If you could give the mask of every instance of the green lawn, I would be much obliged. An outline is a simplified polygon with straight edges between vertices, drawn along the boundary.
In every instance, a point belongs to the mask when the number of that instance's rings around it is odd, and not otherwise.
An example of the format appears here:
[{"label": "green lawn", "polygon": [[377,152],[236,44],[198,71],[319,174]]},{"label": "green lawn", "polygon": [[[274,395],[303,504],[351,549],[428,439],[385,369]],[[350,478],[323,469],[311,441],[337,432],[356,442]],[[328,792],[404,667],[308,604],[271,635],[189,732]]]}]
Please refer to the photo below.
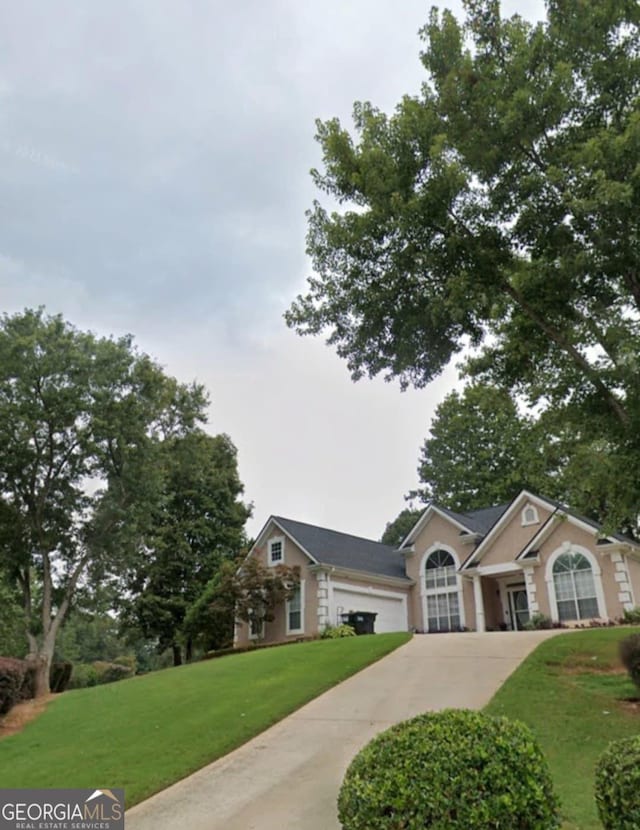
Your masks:
[{"label": "green lawn", "polygon": [[19,734],[0,740],[0,782],[4,788],[39,787],[125,787],[128,807],[235,748],[329,688],[408,641],[410,634],[401,633],[312,642],[236,655],[162,671],[100,687],[67,692],[52,701],[45,712]]},{"label": "green lawn", "polygon": [[640,712],[634,712],[621,703],[621,699],[637,696],[638,692],[620,668],[617,656],[618,642],[633,631],[627,628],[587,630],[558,636],[542,643],[505,683],[487,707],[488,712],[522,720],[530,726],[537,735],[550,766],[556,789],[561,799],[565,830],[601,830],[593,796],[594,767],[597,758],[610,741],[640,732]]}]

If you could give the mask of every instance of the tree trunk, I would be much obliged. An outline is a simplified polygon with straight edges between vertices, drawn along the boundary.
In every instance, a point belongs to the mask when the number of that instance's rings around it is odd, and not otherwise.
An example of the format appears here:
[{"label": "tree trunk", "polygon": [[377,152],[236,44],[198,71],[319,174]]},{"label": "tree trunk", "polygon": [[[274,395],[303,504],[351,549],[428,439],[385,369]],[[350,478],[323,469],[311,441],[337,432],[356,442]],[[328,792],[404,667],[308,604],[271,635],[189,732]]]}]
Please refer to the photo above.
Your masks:
[{"label": "tree trunk", "polygon": [[50,670],[53,657],[53,645],[49,648],[46,643],[36,654],[30,654],[29,658],[36,666],[34,695],[35,699],[50,694]]},{"label": "tree trunk", "polygon": [[192,639],[189,637],[186,642],[185,651],[185,660],[187,663],[191,662],[193,655],[193,646]]},{"label": "tree trunk", "polygon": [[174,667],[182,665],[182,657],[180,645],[174,644],[172,645],[173,655],[173,659]]}]

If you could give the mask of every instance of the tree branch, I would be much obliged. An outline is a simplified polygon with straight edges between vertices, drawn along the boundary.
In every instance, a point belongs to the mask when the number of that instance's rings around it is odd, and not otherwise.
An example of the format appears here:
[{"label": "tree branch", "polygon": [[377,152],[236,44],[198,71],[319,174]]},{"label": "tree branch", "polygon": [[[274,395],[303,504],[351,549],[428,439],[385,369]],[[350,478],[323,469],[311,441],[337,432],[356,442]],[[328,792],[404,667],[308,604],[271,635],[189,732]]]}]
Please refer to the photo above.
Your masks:
[{"label": "tree branch", "polygon": [[509,282],[505,281],[503,285],[506,292],[530,319],[566,354],[571,358],[606,401],[609,407],[624,426],[629,426],[629,416],[621,401],[616,396],[606,385],[588,361],[575,347],[569,340],[537,313],[523,297]]}]

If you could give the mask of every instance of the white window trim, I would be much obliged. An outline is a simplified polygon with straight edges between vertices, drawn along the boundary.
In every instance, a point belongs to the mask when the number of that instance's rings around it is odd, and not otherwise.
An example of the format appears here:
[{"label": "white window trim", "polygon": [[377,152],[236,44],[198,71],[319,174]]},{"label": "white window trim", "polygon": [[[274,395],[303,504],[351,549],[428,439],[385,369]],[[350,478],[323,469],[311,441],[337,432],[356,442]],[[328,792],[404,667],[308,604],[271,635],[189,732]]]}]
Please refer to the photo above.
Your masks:
[{"label": "white window trim", "polygon": [[[285,558],[285,536],[277,536],[269,539],[268,544],[268,556],[267,558],[269,566],[275,566],[279,565],[284,564]],[[275,561],[272,560],[272,546],[279,542],[281,545],[281,558]]]},{"label": "white window trim", "polygon": [[[589,562],[592,569],[598,609],[598,618],[608,620],[608,616],[602,582],[602,570],[596,556],[586,548],[569,542],[565,542],[552,553],[547,562],[545,572],[545,577],[550,607],[551,617],[554,622],[560,622],[559,618],[553,573],[553,567],[557,559],[562,555],[568,553],[581,553]],[[578,623],[583,621],[578,619]]]},{"label": "white window trim", "polygon": [[250,622],[247,623],[248,631],[248,640],[257,640],[264,639],[265,635],[265,631],[266,625],[264,619],[262,622],[261,630],[259,634],[253,634],[251,624]]},{"label": "white window trim", "polygon": [[[523,507],[521,514],[521,523],[523,527],[531,526],[533,525],[540,524],[539,514],[537,508],[529,502]],[[534,518],[530,520],[526,519],[526,514],[529,509],[533,511]]]},{"label": "white window trim", "polygon": [[287,635],[296,634],[304,634],[305,626],[304,622],[305,614],[305,580],[300,580],[299,584],[300,590],[300,620],[301,624],[300,628],[292,629],[289,625],[289,619],[290,602],[288,599],[285,604],[285,615],[286,633]]},{"label": "white window trim", "polygon": [[426,563],[429,556],[439,550],[444,550],[453,557],[456,568],[456,586],[447,586],[446,592],[452,593],[457,592],[458,596],[460,623],[461,628],[466,628],[466,621],[464,603],[464,595],[462,583],[462,579],[459,572],[460,566],[460,559],[455,549],[450,546],[440,542],[436,542],[425,551],[420,566],[420,587],[421,605],[423,620],[423,630],[428,632],[427,596],[431,596],[437,594],[438,590],[431,590],[427,591],[426,584]]}]

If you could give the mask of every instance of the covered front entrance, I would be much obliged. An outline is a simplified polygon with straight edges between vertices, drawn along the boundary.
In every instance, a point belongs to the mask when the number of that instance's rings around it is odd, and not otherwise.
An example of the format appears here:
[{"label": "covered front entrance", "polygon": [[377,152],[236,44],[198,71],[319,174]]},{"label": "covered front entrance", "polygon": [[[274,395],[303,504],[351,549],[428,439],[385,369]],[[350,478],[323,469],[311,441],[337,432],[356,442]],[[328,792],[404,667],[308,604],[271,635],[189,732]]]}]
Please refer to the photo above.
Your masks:
[{"label": "covered front entrance", "polygon": [[477,631],[494,631],[503,630],[522,631],[530,618],[529,595],[525,574],[520,568],[507,565],[498,569],[495,565],[485,569],[478,568],[473,576],[473,594]]},{"label": "covered front entrance", "polygon": [[508,627],[512,630],[523,630],[530,617],[527,593],[525,585],[523,584],[519,586],[510,586],[506,588],[508,610]]}]

